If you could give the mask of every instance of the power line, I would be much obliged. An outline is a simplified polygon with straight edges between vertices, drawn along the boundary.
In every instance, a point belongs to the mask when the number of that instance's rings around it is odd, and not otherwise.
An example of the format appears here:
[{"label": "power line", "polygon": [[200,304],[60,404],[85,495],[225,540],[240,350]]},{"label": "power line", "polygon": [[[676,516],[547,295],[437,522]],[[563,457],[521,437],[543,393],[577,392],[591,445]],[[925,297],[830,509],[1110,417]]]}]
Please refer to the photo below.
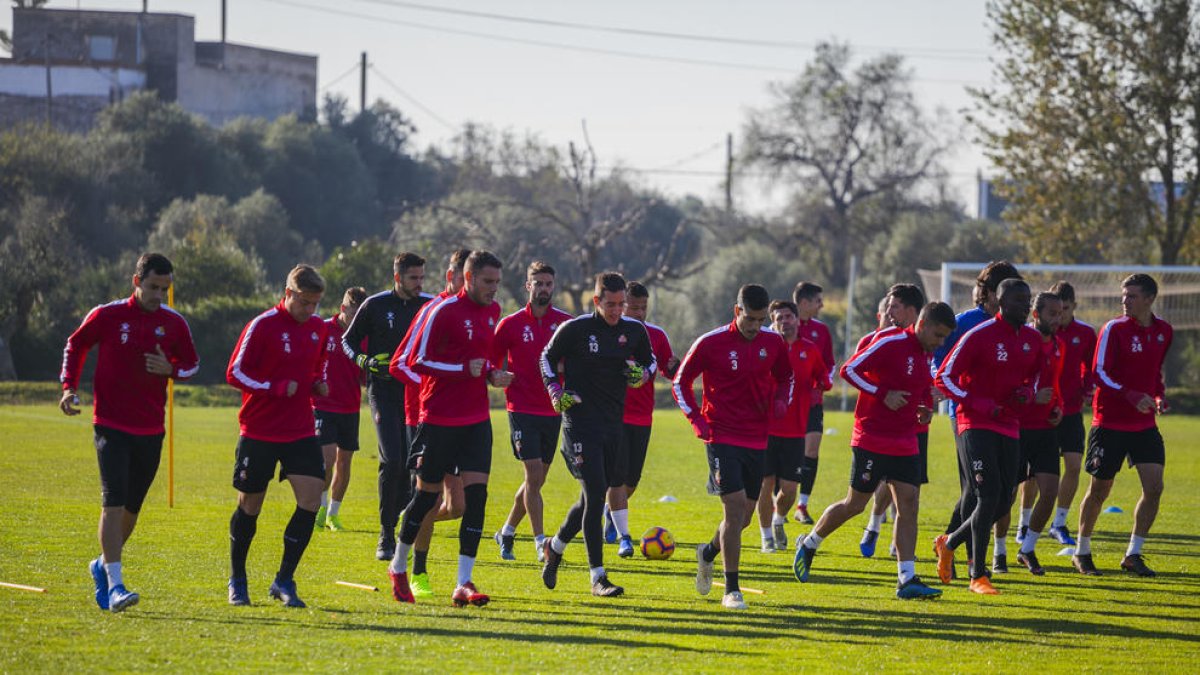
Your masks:
[{"label": "power line", "polygon": [[[460,16],[466,16],[506,22],[607,33],[742,46],[804,50],[812,50],[818,43],[795,41],[782,41],[663,31],[555,20],[435,6],[402,0],[356,0],[364,3]],[[915,58],[954,60],[987,60],[987,53],[980,50],[963,48],[953,48],[874,46],[858,46],[861,49],[902,53]]]},{"label": "power line", "polygon": [[359,69],[360,65],[357,61],[352,66],[343,73],[321,87],[319,88],[318,92],[323,92],[332,87],[342,80],[355,72]]},{"label": "power line", "polygon": [[424,112],[451,132],[457,132],[459,128],[447,121],[435,112],[398,86],[388,78],[372,64],[369,67],[370,71],[386,84],[416,107]]},{"label": "power line", "polygon": [[656,171],[667,171],[688,163],[710,154],[714,151],[725,145],[725,141],[720,141],[708,147],[682,158],[666,164],[653,170]]}]

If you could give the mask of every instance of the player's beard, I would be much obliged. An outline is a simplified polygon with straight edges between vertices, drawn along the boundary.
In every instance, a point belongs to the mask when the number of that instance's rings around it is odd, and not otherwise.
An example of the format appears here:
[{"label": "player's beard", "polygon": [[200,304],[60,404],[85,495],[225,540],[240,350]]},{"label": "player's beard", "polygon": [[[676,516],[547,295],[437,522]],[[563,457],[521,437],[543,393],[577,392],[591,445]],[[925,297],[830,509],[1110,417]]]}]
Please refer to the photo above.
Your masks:
[{"label": "player's beard", "polygon": [[550,305],[551,299],[550,293],[536,294],[533,299],[533,304],[540,307],[545,307]]}]

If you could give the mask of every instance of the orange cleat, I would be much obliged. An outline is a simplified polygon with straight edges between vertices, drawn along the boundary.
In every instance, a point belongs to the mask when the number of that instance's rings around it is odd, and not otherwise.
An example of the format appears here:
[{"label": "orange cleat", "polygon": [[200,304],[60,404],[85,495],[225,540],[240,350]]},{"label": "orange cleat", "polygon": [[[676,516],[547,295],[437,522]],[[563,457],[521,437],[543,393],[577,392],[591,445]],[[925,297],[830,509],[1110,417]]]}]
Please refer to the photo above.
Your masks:
[{"label": "orange cleat", "polygon": [[943,534],[935,538],[934,543],[934,550],[937,557],[937,572],[940,581],[945,584],[949,584],[953,578],[954,566],[954,551],[947,546],[949,535]]},{"label": "orange cleat", "polygon": [[993,587],[988,576],[982,576],[971,580],[969,590],[975,593],[986,595],[998,595],[1000,592]]},{"label": "orange cleat", "polygon": [[457,607],[465,607],[466,605],[481,606],[486,605],[490,600],[489,596],[478,591],[472,582],[468,582],[458,587],[457,587],[452,596],[453,604]]},{"label": "orange cleat", "polygon": [[414,597],[409,585],[407,574],[406,572],[396,573],[389,570],[388,573],[392,584],[393,596],[396,601],[410,604],[415,603]]}]

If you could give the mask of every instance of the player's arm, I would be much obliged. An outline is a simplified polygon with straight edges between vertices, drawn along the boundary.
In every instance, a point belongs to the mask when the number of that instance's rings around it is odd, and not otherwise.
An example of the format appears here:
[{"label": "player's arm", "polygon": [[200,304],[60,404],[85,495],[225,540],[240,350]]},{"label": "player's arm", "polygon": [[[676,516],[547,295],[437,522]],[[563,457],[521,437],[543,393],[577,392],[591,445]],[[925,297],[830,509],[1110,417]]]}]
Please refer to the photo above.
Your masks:
[{"label": "player's arm", "polygon": [[341,347],[344,353],[361,368],[363,367],[362,357],[367,356],[363,348],[367,334],[370,328],[372,309],[371,298],[367,298],[360,307],[343,334]]},{"label": "player's arm", "polygon": [[63,363],[60,375],[63,391],[59,406],[63,413],[70,416],[79,414],[79,410],[73,406],[79,405],[77,394],[79,381],[88,351],[99,339],[101,332],[99,324],[101,324],[100,307],[96,307],[86,315],[82,323],[69,337],[64,348]]},{"label": "player's arm", "polygon": [[[1162,364],[1160,362],[1156,375],[1156,384],[1154,393],[1155,409],[1159,414],[1165,414],[1171,408],[1165,397],[1165,387]],[[1164,358],[1169,351],[1173,343],[1173,329],[1167,335],[1167,341],[1163,352]]]},{"label": "player's arm", "polygon": [[1097,344],[1097,340],[1095,332],[1089,329],[1086,333],[1085,337],[1082,341],[1081,367],[1082,387],[1082,393],[1084,397],[1090,397],[1098,383],[1093,369],[1093,365]]},{"label": "player's arm", "polygon": [[636,340],[631,351],[632,361],[628,362],[625,371],[626,379],[628,386],[636,388],[642,386],[654,376],[657,368],[657,360],[652,348],[648,332],[643,324],[636,322],[636,328],[640,333],[640,339]]},{"label": "player's arm", "polygon": [[538,369],[554,409],[558,412],[564,412],[582,401],[577,392],[564,389],[559,377],[558,366],[566,355],[572,340],[578,339],[572,321],[560,325],[542,351],[538,361]]},{"label": "player's arm", "polygon": [[774,417],[778,419],[784,417],[795,393],[795,376],[787,346],[783,339],[779,337],[780,346],[774,363],[772,367],[772,375],[776,383],[774,395]]},{"label": "player's arm", "polygon": [[707,422],[701,414],[693,389],[694,382],[702,373],[704,369],[704,350],[703,337],[697,339],[685,356],[679,367],[672,385],[672,394],[681,410],[692,425],[697,437],[703,440],[709,440],[711,436],[711,431]]},{"label": "player's arm", "polygon": [[1097,381],[1097,386],[1103,388],[1120,393],[1128,403],[1144,413],[1149,412],[1154,408],[1154,400],[1149,393],[1132,390],[1117,378],[1118,365],[1120,361],[1119,341],[1112,334],[1116,329],[1117,324],[1115,320],[1109,322],[1102,328],[1099,338],[1093,366]]},{"label": "player's arm", "polygon": [[418,375],[458,379],[478,376],[479,372],[473,373],[469,364],[471,360],[454,358],[444,353],[444,339],[438,336],[451,324],[446,320],[446,314],[441,311],[447,304],[443,303],[431,313],[419,335],[408,362],[410,368]]},{"label": "player's arm", "polygon": [[169,358],[172,368],[172,377],[179,381],[184,381],[194,376],[199,371],[199,358],[194,343],[190,328],[186,321],[181,318],[182,330],[181,336],[172,346],[171,353]]},{"label": "player's arm", "polygon": [[[331,354],[329,349],[326,347],[318,350],[312,377],[311,394],[321,397],[328,396],[329,392],[328,381],[328,365]],[[328,326],[322,321],[319,335],[320,345],[328,345],[327,334]]]},{"label": "player's arm", "polygon": [[678,369],[680,362],[675,356],[672,349],[669,338],[666,333],[662,330],[660,343],[655,351],[655,356],[658,363],[659,370],[669,379],[673,379]]},{"label": "player's arm", "polygon": [[[809,348],[809,353],[810,357],[813,361],[811,371],[811,381],[803,384],[806,387],[816,388],[822,391],[828,391],[832,389],[832,380],[822,375],[827,372],[832,372],[831,366],[825,363],[823,358],[815,348]],[[799,386],[803,383],[796,383]]]},{"label": "player's arm", "polygon": [[409,326],[404,337],[399,343],[390,360],[388,367],[389,374],[396,380],[420,385],[420,376],[409,365],[409,360],[412,353],[413,345],[417,343],[429,313],[433,300],[423,306]]},{"label": "player's arm", "polygon": [[254,394],[263,394],[274,397],[283,398],[294,395],[298,386],[298,382],[287,380],[272,380],[263,378],[252,370],[255,365],[261,362],[260,354],[262,350],[259,325],[261,317],[247,324],[235,345],[227,370],[226,379],[229,384],[245,393]]},{"label": "player's arm", "polygon": [[960,379],[963,372],[968,370],[974,359],[977,344],[983,344],[981,340],[964,337],[954,347],[935,375],[935,386],[949,398],[976,412],[995,417],[1003,414],[1003,408],[993,399],[966,391],[963,387]]}]

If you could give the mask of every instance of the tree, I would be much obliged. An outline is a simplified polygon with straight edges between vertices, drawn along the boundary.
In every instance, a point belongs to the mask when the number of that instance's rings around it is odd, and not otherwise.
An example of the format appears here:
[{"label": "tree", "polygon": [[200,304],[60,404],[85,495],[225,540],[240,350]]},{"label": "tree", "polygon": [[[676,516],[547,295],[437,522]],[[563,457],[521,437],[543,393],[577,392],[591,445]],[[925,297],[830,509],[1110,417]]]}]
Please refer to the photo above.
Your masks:
[{"label": "tree", "polygon": [[803,219],[793,220],[783,238],[792,253],[803,246],[819,252],[820,270],[828,281],[842,286],[847,280],[849,255],[865,246],[886,222],[865,222],[856,216],[860,205],[869,200],[887,199],[902,195],[940,171],[938,162],[949,146],[940,119],[932,121],[916,102],[909,74],[900,55],[886,55],[867,60],[851,72],[851,49],[843,44],[820,43],[815,58],[793,82],[772,84],[773,105],[751,112],[746,125],[743,158],[748,167],[763,167],[775,181],[786,181],[798,192],[793,204],[802,206]]},{"label": "tree", "polygon": [[1200,11],[1190,0],[1007,0],[988,3],[994,42],[1003,56],[995,71],[1001,87],[972,90],[978,107],[972,121],[1001,177],[1000,192],[1011,202],[1006,215],[1031,258],[1056,262],[1160,262],[1168,265],[1198,257],[1195,225],[1200,194]]}]

